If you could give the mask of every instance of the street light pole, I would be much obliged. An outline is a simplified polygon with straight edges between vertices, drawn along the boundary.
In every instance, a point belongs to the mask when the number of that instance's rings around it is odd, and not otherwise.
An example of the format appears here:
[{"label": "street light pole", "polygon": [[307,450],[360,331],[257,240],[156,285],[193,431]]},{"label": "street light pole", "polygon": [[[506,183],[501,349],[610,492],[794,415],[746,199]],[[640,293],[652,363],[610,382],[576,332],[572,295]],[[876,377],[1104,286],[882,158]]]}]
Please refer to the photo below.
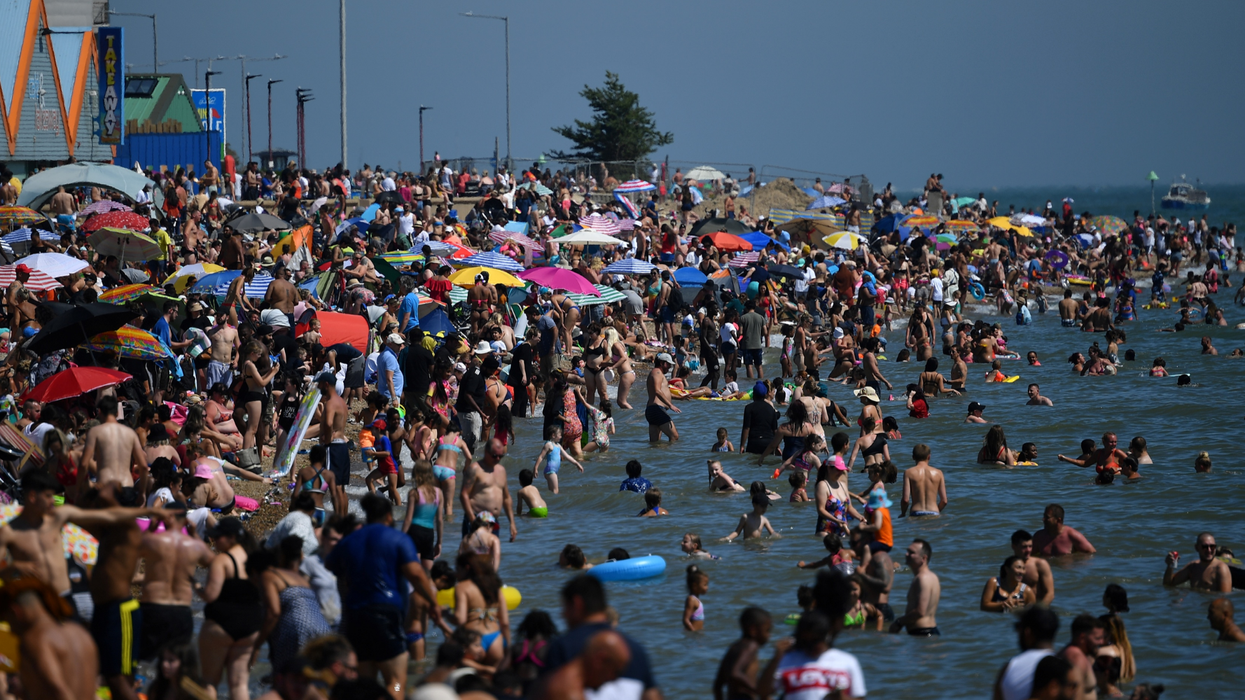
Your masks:
[{"label": "street light pole", "polygon": [[340,90],[341,166],[344,170],[348,168],[347,135],[347,79],[346,56],[346,0],[340,0],[340,27],[339,31],[340,53]]},{"label": "street light pole", "polygon": [[501,16],[474,14],[469,11],[460,15],[467,17],[490,19],[503,21],[505,25],[506,83],[506,120],[507,142],[507,167],[511,169],[511,130],[510,107],[510,62],[509,39],[509,16]]},{"label": "street light pole", "polygon": [[312,95],[311,89],[296,88],[296,94],[298,105],[297,119],[298,133],[297,143],[298,157],[298,164],[300,168],[305,166],[306,161],[305,156],[305,129],[304,125],[305,103],[315,99]]},{"label": "street light pole", "polygon": [[153,73],[157,72],[160,64],[158,60],[158,44],[157,21],[156,14],[150,14],[123,12],[116,12],[109,10],[110,19],[112,15],[123,16],[141,17],[151,19],[153,26]]},{"label": "street light pole", "polygon": [[250,99],[249,84],[252,79],[262,77],[258,74],[247,74],[244,79],[245,85],[245,97],[247,118],[246,121],[246,134],[248,162],[253,161],[253,143],[251,126],[252,118],[252,113]]},{"label": "street light pole", "polygon": [[279,79],[270,79],[267,84],[268,94],[268,136],[267,141],[268,161],[271,165],[273,161],[272,150],[272,85],[283,81]]},{"label": "street light pole", "polygon": [[[244,55],[239,55],[235,57],[218,57],[218,60],[240,60],[240,75],[244,83],[246,82],[246,63],[249,59],[253,62],[264,61],[279,61],[287,56],[279,54],[274,54],[273,56],[262,58],[254,58]],[[243,119],[247,125],[247,130],[244,136],[244,142],[240,152],[250,154],[253,150],[253,146],[251,143],[249,126],[251,119],[249,98],[244,100],[240,109],[243,113]]]},{"label": "street light pole", "polygon": [[209,69],[205,74],[205,101],[206,123],[205,133],[206,149],[206,153],[210,158],[211,146],[210,137],[212,121],[210,92],[211,78],[214,75],[219,75],[221,71],[213,71]]},{"label": "street light pole", "polygon": [[419,137],[420,159],[420,167],[419,176],[423,178],[424,170],[424,142],[423,137],[424,133],[423,124],[423,112],[432,108],[421,105],[419,108]]}]

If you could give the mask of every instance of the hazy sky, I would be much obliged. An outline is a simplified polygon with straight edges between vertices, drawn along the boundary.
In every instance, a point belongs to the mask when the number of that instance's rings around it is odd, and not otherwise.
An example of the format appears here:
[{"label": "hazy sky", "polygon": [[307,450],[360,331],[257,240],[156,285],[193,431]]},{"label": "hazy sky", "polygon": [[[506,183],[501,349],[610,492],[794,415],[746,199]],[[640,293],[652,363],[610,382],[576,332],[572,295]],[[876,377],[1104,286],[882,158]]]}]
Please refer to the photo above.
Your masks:
[{"label": "hazy sky", "polygon": [[[510,16],[512,152],[516,160],[571,146],[549,128],[590,114],[578,90],[614,70],[676,138],[653,156],[680,162],[738,163],[842,174],[865,173],[876,183],[915,189],[931,171],[943,172],[950,189],[1053,184],[1102,185],[1139,183],[1154,169],[1164,183],[1180,172],[1212,183],[1241,183],[1245,153],[1240,114],[1245,107],[1245,46],[1237,36],[1245,21],[1245,2],[1064,1],[1017,3],[895,0],[879,3],[812,0],[764,2],[596,2],[471,0],[430,3],[348,0],[349,162],[413,169],[419,160],[417,107],[425,104],[425,155],[487,157],[497,136],[506,152],[503,23],[458,16],[461,11]],[[312,88],[317,99],[307,107],[309,165],[319,169],[339,161],[338,3],[334,0],[276,3],[229,0],[200,3],[112,0],[115,11],[158,12],[161,58],[287,54],[284,61],[248,64],[248,71],[265,75],[251,83],[256,148],[266,144],[265,80],[283,78],[274,89],[274,146],[294,148],[294,87]],[[145,18],[115,17],[127,30],[127,61],[140,71],[151,69],[151,24]],[[213,83],[229,89],[229,142],[240,146],[242,93],[238,61],[227,61]],[[192,62],[165,66],[164,71],[182,71],[193,86]]]}]

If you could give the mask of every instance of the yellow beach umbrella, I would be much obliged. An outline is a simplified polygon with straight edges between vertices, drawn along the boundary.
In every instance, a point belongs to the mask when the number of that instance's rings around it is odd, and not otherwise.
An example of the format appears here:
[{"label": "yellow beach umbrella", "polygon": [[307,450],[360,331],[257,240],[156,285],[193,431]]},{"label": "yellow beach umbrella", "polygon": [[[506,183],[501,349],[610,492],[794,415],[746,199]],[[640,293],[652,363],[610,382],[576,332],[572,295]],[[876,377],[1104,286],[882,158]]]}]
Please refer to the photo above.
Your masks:
[{"label": "yellow beach umbrella", "polygon": [[499,269],[478,266],[461,269],[449,277],[449,281],[458,286],[466,288],[474,287],[476,274],[487,273],[489,284],[500,284],[510,287],[525,287],[525,282],[511,274]]},{"label": "yellow beach umbrella", "polygon": [[849,250],[853,250],[857,249],[865,238],[859,234],[847,231],[842,231],[826,236],[822,239],[824,243],[833,248]]},{"label": "yellow beach umbrella", "polygon": [[173,284],[175,289],[178,293],[183,293],[192,279],[196,280],[212,273],[224,271],[225,267],[210,263],[198,263],[182,267],[175,273],[163,281],[162,286]]},{"label": "yellow beach umbrella", "polygon": [[1035,234],[1027,227],[1013,224],[1008,217],[1004,216],[991,218],[988,222],[989,224],[1005,231],[1010,230],[1015,230],[1020,235],[1026,237],[1031,237]]}]

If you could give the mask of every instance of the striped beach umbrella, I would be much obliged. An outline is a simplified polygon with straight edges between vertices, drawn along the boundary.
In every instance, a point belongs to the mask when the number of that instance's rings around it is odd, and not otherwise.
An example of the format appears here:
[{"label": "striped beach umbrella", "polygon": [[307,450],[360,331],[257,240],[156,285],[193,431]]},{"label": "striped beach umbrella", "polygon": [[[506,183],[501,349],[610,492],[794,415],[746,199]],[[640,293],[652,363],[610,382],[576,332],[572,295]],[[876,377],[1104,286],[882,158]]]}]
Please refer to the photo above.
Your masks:
[{"label": "striped beach umbrella", "polygon": [[176,291],[180,292],[184,292],[189,279],[193,277],[197,280],[209,274],[224,271],[224,267],[210,263],[198,263],[183,266],[175,273],[164,280],[162,285],[173,284]]},{"label": "striped beach umbrella", "polygon": [[653,191],[657,189],[655,185],[643,180],[635,179],[625,182],[614,189],[614,193],[635,193]]},{"label": "striped beach umbrella", "polygon": [[841,231],[824,237],[823,240],[828,246],[835,248],[849,250],[854,250],[858,248],[865,239],[861,235],[845,231]]},{"label": "striped beach umbrella", "polygon": [[115,211],[122,211],[127,212],[132,211],[132,208],[120,202],[109,200],[102,200],[93,203],[84,208],[78,215],[80,217],[88,217],[95,214],[100,214]]},{"label": "striped beach umbrella", "polygon": [[140,360],[160,360],[174,358],[174,353],[157,338],[149,332],[127,324],[118,330],[102,333],[93,337],[87,345],[90,350],[98,352],[115,352],[121,357]]},{"label": "striped beach umbrella", "polygon": [[512,240],[524,247],[534,249],[541,246],[538,242],[521,232],[503,229],[499,229],[489,233],[489,239],[496,243],[501,244],[508,240]]},{"label": "striped beach umbrella", "polygon": [[524,269],[523,265],[504,255],[490,251],[486,251],[458,260],[456,264],[492,268],[512,272],[518,272]]},{"label": "striped beach umbrella", "polygon": [[31,241],[32,231],[36,232],[41,241],[59,245],[61,238],[59,234],[41,229],[21,228],[3,236],[0,240],[13,252],[24,256],[29,250]]},{"label": "striped beach umbrella", "polygon": [[908,217],[901,222],[901,226],[912,228],[920,227],[925,228],[931,228],[937,226],[941,221],[939,217],[935,215],[915,214]]},{"label": "striped beach umbrella", "polygon": [[611,218],[597,214],[593,214],[579,220],[580,225],[586,229],[590,229],[596,232],[612,236],[620,233],[620,228],[617,221]]},{"label": "striped beach umbrella", "polygon": [[951,220],[945,223],[945,230],[952,233],[961,234],[979,230],[979,226],[975,223],[971,221],[961,220]]},{"label": "striped beach umbrella", "polygon": [[760,251],[752,251],[738,254],[727,263],[728,267],[741,268],[745,268],[759,261],[760,255]]},{"label": "striped beach umbrella", "polygon": [[[208,293],[217,296],[226,296],[232,282],[243,273],[239,270],[228,270],[208,275],[199,280],[192,289],[192,293]],[[257,273],[252,281],[245,285],[244,292],[247,298],[263,298],[269,286],[275,279],[269,275],[264,273]]]},{"label": "striped beach umbrella", "polygon": [[382,254],[378,257],[392,264],[407,264],[421,261],[425,258],[422,254],[410,251],[406,252],[395,252]]},{"label": "striped beach umbrella", "polygon": [[602,269],[602,273],[612,274],[633,275],[646,275],[655,269],[655,265],[642,260],[631,258],[627,258],[610,264]]},{"label": "striped beach umbrella", "polygon": [[155,287],[149,284],[131,284],[108,290],[100,294],[98,298],[101,301],[121,305],[137,299],[151,291],[155,290]]},{"label": "striped beach umbrella", "polygon": [[578,306],[586,306],[615,303],[625,300],[626,296],[621,292],[605,285],[594,285],[599,295],[594,295],[570,293],[566,295]]},{"label": "striped beach umbrella", "polygon": [[[31,272],[29,278],[25,284],[26,288],[38,292],[54,290],[62,287],[61,283],[44,273],[36,270]],[[16,280],[16,265],[5,265],[0,267],[0,287],[6,288]]]}]

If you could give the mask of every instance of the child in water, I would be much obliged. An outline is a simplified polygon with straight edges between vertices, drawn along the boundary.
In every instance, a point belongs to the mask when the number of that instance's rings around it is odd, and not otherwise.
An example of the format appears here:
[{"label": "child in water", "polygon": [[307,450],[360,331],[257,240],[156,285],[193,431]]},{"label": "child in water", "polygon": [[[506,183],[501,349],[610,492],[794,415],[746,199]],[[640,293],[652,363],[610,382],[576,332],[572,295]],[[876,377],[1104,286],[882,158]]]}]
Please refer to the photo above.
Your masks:
[{"label": "child in water", "polygon": [[686,598],[682,621],[685,630],[692,631],[702,631],[704,624],[704,607],[699,597],[707,593],[709,582],[709,576],[693,563],[687,567],[686,582],[689,594]]},{"label": "child in water", "polygon": [[521,487],[517,494],[521,512],[523,504],[528,507],[528,517],[541,518],[547,518],[548,512],[547,505],[541,496],[537,487],[533,485],[534,474],[532,470],[524,469],[519,472],[518,479]]},{"label": "child in water", "polygon": [[829,554],[823,559],[809,563],[802,560],[796,564],[800,569],[816,569],[826,566],[838,568],[846,574],[850,574],[855,568],[853,561],[854,556],[851,550],[843,550],[841,537],[834,534],[827,534],[823,539],[823,545]]},{"label": "child in water", "polygon": [[1001,371],[1002,365],[1001,360],[996,359],[992,362],[991,369],[985,374],[986,382],[989,383],[1005,383],[1009,377]]},{"label": "child in water", "polygon": [[1037,449],[1035,444],[1031,442],[1027,442],[1022,445],[1021,451],[1017,459],[1017,465],[1028,466],[1037,466]]},{"label": "child in water", "polygon": [[655,487],[651,487],[646,491],[644,495],[646,506],[638,515],[640,517],[653,517],[670,514],[667,510],[661,507],[662,494],[659,488]]},{"label": "child in water", "polygon": [[844,621],[844,629],[866,629],[869,620],[876,619],[876,631],[882,632],[883,628],[884,616],[875,606],[861,600],[863,575],[854,574],[849,578],[850,592],[848,599],[849,608]]},{"label": "child in water", "polygon": [[1166,369],[1166,363],[1163,357],[1158,357],[1153,362],[1152,367],[1150,370],[1149,376],[1154,377],[1164,377],[1168,376],[1168,372]]},{"label": "child in water", "polygon": [[683,552],[694,558],[698,558],[716,560],[721,558],[709,553],[703,549],[702,541],[699,535],[692,533],[686,533],[681,542],[681,548]]},{"label": "child in water", "polygon": [[560,444],[562,437],[562,426],[554,425],[547,429],[546,442],[541,452],[538,456],[533,466],[533,472],[544,461],[544,473],[551,492],[555,494],[559,493],[558,473],[563,459],[568,460],[576,466],[580,472],[584,472],[583,466],[572,456],[564,453]]},{"label": "child in water", "polygon": [[713,683],[713,697],[742,698],[756,697],[755,689],[759,667],[759,650],[768,643],[772,632],[773,622],[769,613],[762,608],[751,606],[744,609],[739,618],[741,637],[730,646],[721,661]]},{"label": "child in water", "polygon": [[725,473],[720,461],[716,460],[707,460],[708,475],[710,483],[709,488],[711,492],[723,492],[728,493],[741,492],[746,489],[731,477]]},{"label": "child in water", "polygon": [[723,538],[722,541],[729,542],[742,535],[744,539],[760,538],[767,531],[771,537],[780,537],[765,516],[769,503],[769,497],[764,494],[753,493],[751,497],[753,508],[752,512],[742,515],[734,532]]},{"label": "child in water", "polygon": [[810,500],[806,490],[806,485],[808,480],[807,473],[798,470],[793,472],[788,476],[788,481],[793,490],[788,501],[793,503],[800,502],[806,502]]},{"label": "child in water", "polygon": [[1212,469],[1212,463],[1208,452],[1202,451],[1197,456],[1194,463],[1195,471],[1198,473],[1209,473]]},{"label": "child in water", "polygon": [[727,430],[723,427],[719,427],[716,432],[716,441],[711,448],[712,452],[735,452],[734,447],[728,438]]}]

